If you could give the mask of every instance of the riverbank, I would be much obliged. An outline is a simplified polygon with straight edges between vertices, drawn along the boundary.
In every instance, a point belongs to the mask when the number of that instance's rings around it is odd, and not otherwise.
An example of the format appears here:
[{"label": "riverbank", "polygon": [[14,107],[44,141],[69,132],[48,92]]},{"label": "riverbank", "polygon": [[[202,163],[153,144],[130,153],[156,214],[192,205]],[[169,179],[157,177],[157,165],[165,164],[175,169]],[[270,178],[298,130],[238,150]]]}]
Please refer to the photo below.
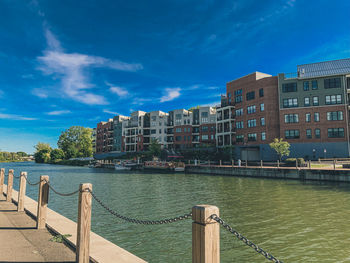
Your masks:
[{"label": "riverbank", "polygon": [[265,178],[278,179],[286,179],[299,180],[306,181],[304,180],[317,181],[345,182],[350,183],[350,169],[340,169],[336,170],[326,169],[292,168],[288,167],[262,167],[236,167],[228,166],[202,166],[186,165],[186,173],[206,174],[215,175],[233,176],[246,177]]}]

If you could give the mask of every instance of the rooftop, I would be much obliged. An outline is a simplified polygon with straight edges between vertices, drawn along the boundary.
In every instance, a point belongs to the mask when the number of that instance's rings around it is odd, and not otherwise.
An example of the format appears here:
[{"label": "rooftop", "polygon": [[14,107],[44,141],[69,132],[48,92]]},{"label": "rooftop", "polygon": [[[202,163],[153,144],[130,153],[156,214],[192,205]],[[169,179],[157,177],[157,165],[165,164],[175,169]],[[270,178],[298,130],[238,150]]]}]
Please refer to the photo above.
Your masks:
[{"label": "rooftop", "polygon": [[306,78],[324,76],[333,75],[346,74],[350,74],[350,58],[345,58],[347,59],[343,59],[328,61],[320,62],[308,64],[298,65],[297,68],[299,78]]}]

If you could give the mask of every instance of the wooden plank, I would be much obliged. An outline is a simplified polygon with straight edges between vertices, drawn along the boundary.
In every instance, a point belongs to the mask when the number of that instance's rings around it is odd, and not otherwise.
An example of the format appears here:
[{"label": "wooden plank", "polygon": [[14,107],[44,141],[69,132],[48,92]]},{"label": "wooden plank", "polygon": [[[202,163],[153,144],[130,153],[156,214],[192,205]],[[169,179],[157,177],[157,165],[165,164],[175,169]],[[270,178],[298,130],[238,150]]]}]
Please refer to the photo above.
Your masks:
[{"label": "wooden plank", "polygon": [[5,168],[1,168],[0,171],[0,196],[4,195],[3,194],[4,181],[5,173]]},{"label": "wooden plank", "polygon": [[10,169],[8,173],[8,178],[7,189],[7,193],[6,200],[7,202],[11,202],[12,201],[12,197],[13,183],[13,176],[14,170],[12,169]]},{"label": "wooden plank", "polygon": [[49,180],[49,176],[45,175],[41,175],[40,178],[39,190],[38,199],[37,219],[37,229],[42,229],[46,227],[47,212],[47,208],[49,195],[49,188],[48,184]]},{"label": "wooden plank", "polygon": [[23,212],[24,210],[24,201],[26,190],[26,179],[27,173],[25,172],[21,172],[20,179],[19,191],[18,198],[18,202],[17,211],[19,212]]},{"label": "wooden plank", "polygon": [[90,250],[90,241],[91,219],[91,211],[92,197],[90,191],[92,191],[92,184],[85,183],[80,185],[79,199],[78,204],[78,217],[77,236],[76,263],[89,263],[90,253],[89,248]]},{"label": "wooden plank", "polygon": [[192,263],[220,263],[220,233],[219,224],[209,217],[214,214],[219,215],[219,210],[216,206],[204,205],[199,205],[192,208],[192,218],[194,221],[192,225]]}]

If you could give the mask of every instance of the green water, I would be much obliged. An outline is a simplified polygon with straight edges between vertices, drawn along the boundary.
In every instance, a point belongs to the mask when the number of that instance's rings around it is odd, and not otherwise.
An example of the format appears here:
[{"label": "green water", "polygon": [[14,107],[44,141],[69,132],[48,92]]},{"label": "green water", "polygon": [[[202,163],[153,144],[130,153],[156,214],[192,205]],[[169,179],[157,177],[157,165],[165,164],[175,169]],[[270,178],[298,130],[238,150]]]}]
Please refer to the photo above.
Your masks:
[{"label": "green water", "polygon": [[[27,163],[1,163],[1,167],[15,169],[16,176],[21,171],[27,171],[30,181],[37,181],[40,175],[49,175],[51,183],[61,192],[70,192],[78,188],[79,183],[92,183],[94,192],[111,208],[127,216],[145,219],[156,219],[172,217],[186,213],[196,204],[210,204],[219,206],[221,217],[248,238],[284,262],[350,262],[350,184],[343,184],[247,178],[182,174],[118,173],[112,170]],[[93,201],[92,230],[112,242],[149,262],[191,262],[191,219],[167,225],[149,226],[129,224],[114,218]],[[229,233],[221,230],[221,262],[267,262],[263,257],[236,239]],[[51,192],[49,202],[50,208],[75,221],[77,217],[77,196],[69,197],[58,196]],[[27,186],[27,194],[36,200],[37,187]],[[18,189],[18,180],[15,180],[15,189]]]}]

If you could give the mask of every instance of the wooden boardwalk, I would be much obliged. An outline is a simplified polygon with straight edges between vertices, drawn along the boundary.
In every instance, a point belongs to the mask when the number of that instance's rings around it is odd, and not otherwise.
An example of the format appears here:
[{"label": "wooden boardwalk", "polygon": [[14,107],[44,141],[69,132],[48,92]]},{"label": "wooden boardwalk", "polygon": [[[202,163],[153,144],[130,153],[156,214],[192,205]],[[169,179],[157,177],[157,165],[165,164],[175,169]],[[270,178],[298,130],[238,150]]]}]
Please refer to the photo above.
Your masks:
[{"label": "wooden boardwalk", "polygon": [[17,212],[17,206],[11,202],[6,202],[4,196],[0,196],[0,263],[9,262],[24,262],[28,263],[43,262],[75,262],[75,253],[64,244],[50,241],[52,236],[47,229],[36,229],[36,222],[24,212]]}]

